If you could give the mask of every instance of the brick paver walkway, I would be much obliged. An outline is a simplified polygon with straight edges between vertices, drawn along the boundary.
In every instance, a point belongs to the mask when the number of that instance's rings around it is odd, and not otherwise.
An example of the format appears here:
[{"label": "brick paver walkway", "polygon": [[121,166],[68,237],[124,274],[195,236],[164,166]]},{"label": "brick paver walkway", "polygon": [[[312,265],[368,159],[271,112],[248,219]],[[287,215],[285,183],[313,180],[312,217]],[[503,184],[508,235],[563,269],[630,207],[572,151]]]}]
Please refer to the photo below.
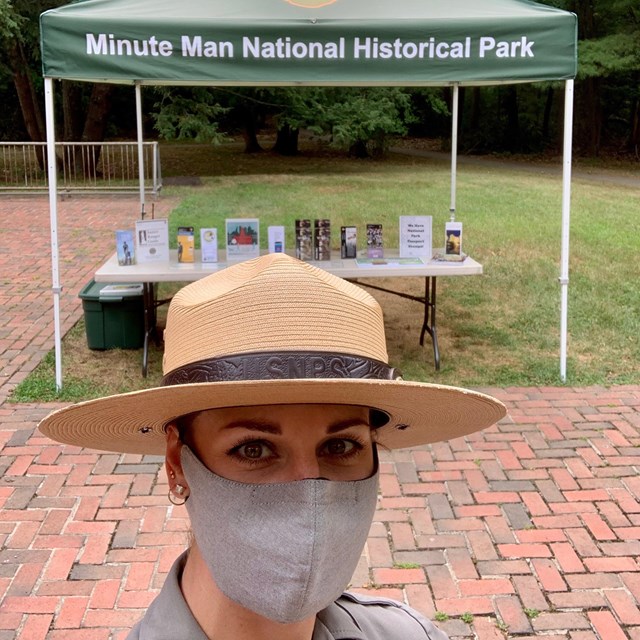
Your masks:
[{"label": "brick paver walkway", "polygon": [[[360,565],[353,578],[353,586],[405,600],[437,621],[455,639],[640,640],[640,390],[640,386],[611,388],[487,389],[508,404],[509,415],[500,425],[472,437],[426,447],[382,454],[381,503]],[[0,595],[0,640],[121,640],[157,592],[175,556],[184,548],[188,523],[185,509],[168,504],[166,479],[159,458],[99,453],[53,443],[35,431],[36,424],[54,405],[12,405],[0,398]],[[25,374],[51,345],[47,227],[32,200],[23,200],[6,212],[9,201],[2,201],[1,359],[5,381],[0,393]],[[112,247],[112,229],[135,218],[136,203],[112,200],[64,201],[63,244],[67,310],[66,327],[81,313],[74,295]],[[25,219],[30,220],[31,246],[11,229]],[[76,238],[72,253],[65,245]]]}]

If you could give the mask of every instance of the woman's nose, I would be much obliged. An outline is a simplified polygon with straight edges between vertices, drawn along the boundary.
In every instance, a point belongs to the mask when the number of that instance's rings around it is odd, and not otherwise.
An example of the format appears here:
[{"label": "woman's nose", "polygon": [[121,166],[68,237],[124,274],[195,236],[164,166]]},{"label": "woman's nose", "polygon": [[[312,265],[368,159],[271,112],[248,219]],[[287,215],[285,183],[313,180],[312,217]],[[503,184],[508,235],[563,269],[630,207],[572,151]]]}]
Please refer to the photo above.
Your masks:
[{"label": "woman's nose", "polygon": [[287,471],[288,481],[311,479],[317,479],[321,477],[321,472],[320,463],[316,455],[309,455],[307,456],[299,456],[292,460]]}]

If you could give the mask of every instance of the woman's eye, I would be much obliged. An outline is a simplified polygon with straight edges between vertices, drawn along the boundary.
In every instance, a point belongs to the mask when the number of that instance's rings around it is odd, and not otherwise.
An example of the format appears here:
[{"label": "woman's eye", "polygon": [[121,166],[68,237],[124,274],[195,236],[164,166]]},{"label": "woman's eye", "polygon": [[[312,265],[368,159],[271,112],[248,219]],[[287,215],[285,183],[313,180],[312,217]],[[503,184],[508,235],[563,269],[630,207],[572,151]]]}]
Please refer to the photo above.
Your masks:
[{"label": "woman's eye", "polygon": [[255,461],[263,460],[272,456],[274,452],[265,443],[259,442],[249,442],[238,446],[233,449],[232,454],[240,458]]},{"label": "woman's eye", "polygon": [[351,455],[362,448],[360,445],[351,440],[343,439],[333,439],[325,443],[324,448],[325,455],[334,456],[338,456],[338,457]]}]

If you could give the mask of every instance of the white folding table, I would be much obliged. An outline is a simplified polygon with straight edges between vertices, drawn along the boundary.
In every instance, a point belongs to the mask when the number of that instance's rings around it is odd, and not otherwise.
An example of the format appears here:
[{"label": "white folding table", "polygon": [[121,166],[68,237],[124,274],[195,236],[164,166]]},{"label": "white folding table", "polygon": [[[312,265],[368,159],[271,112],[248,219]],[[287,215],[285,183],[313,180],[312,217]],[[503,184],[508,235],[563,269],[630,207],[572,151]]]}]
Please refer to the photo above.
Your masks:
[{"label": "white folding table", "polygon": [[[420,335],[420,345],[424,345],[424,336],[427,332],[432,339],[435,368],[440,369],[440,357],[437,334],[436,315],[437,292],[436,283],[438,277],[478,275],[482,274],[482,265],[468,256],[461,263],[437,260],[425,260],[420,264],[400,264],[397,251],[385,250],[385,258],[372,264],[359,265],[356,259],[345,259],[335,256],[329,261],[309,262],[335,275],[356,282],[361,286],[382,291],[421,303],[424,307],[423,323]],[[199,250],[195,252],[195,261],[191,263],[177,263],[177,251],[172,250],[169,262],[146,263],[120,267],[115,253],[97,270],[94,277],[97,282],[124,283],[143,283],[144,319],[145,330],[142,371],[145,377],[147,373],[149,339],[156,336],[156,308],[168,300],[155,300],[155,282],[192,282],[225,268],[231,264],[226,261],[225,251],[219,251],[219,263],[201,263]],[[363,281],[378,278],[394,278],[398,277],[420,277],[425,279],[425,296],[416,296]]]}]

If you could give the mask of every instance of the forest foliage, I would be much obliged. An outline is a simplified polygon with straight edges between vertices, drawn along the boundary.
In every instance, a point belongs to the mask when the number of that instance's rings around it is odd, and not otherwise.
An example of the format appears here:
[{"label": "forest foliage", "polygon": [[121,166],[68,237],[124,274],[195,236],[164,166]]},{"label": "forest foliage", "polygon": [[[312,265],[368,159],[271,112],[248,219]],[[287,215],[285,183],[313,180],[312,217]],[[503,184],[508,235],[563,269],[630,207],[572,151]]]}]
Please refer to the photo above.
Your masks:
[{"label": "forest foliage", "polygon": [[[300,129],[308,130],[357,156],[381,154],[394,137],[408,135],[447,139],[450,131],[451,88],[351,88],[347,87],[299,88],[211,88],[165,87],[144,89],[146,137],[219,142],[227,135],[243,135],[247,152],[262,150],[257,134],[267,126],[278,131],[273,150],[286,155],[296,154]],[[574,146],[577,153],[591,156],[617,154],[640,158],[640,6],[636,0],[548,0],[544,3],[575,12],[579,20],[579,67],[575,87]],[[564,82],[548,82],[518,85],[460,88],[460,146],[466,152],[556,153],[561,146],[563,122]],[[0,89],[5,107],[0,114],[0,140],[45,140],[38,16],[42,11],[67,3],[59,0],[0,0]],[[58,138],[65,141],[99,141],[112,138],[132,138],[135,134],[134,97],[130,87],[62,81],[59,96]]]}]

